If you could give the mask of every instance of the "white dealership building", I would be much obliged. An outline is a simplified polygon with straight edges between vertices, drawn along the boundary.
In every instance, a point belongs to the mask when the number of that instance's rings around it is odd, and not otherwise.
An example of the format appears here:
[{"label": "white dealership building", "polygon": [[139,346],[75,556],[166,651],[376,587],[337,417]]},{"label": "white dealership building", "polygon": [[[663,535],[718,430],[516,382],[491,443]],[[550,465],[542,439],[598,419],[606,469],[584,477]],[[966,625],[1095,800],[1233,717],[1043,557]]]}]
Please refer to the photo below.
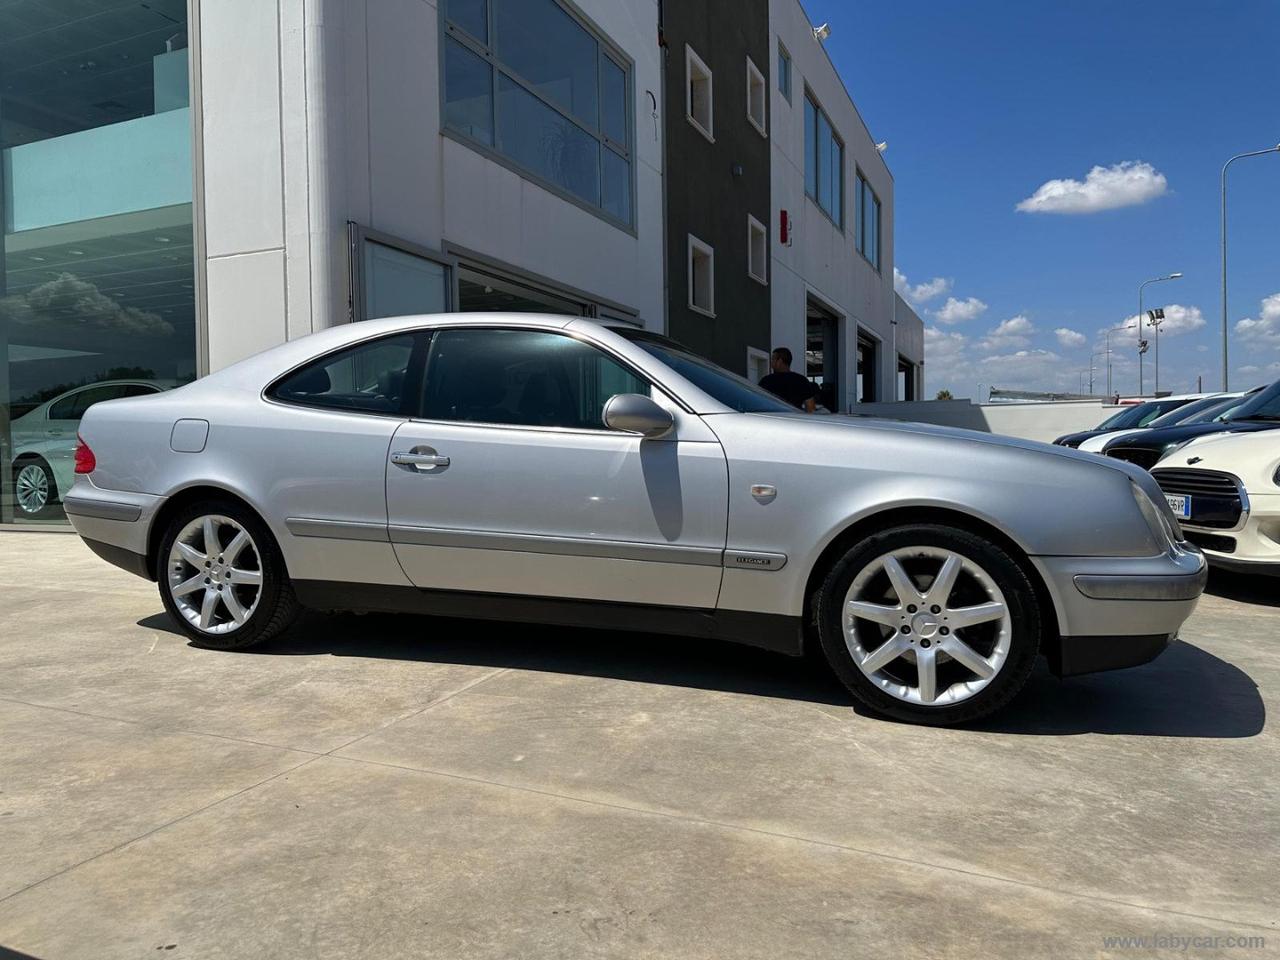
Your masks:
[{"label": "white dealership building", "polygon": [[[411,312],[490,310],[561,312],[667,330],[667,304],[687,297],[666,274],[663,108],[665,84],[687,85],[687,57],[662,47],[659,0],[94,0],[12,0],[0,7],[0,243],[0,522],[61,520],[55,488],[45,509],[24,512],[13,494],[20,471],[69,455],[79,409],[96,400],[185,381],[292,338],[337,323]],[[894,374],[901,353],[912,378],[919,373],[920,342],[893,325],[893,180],[797,0],[770,0],[769,29],[777,60],[754,71],[773,91],[762,123],[746,68],[714,80],[714,111],[750,113],[771,146],[771,258],[757,295],[770,298],[773,345],[786,345],[827,388],[831,409],[848,410],[859,399],[911,395]],[[749,270],[725,254],[715,264],[717,278]]]}]

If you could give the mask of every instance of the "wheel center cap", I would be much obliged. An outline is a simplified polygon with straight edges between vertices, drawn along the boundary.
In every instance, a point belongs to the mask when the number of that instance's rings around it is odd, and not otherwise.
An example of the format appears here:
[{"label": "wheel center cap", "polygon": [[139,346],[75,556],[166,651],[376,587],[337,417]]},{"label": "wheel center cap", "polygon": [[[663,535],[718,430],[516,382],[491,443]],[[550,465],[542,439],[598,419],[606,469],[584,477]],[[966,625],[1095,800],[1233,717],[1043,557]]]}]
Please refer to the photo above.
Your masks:
[{"label": "wheel center cap", "polygon": [[920,612],[912,619],[912,628],[917,635],[924,638],[931,638],[936,635],[940,626],[940,622],[936,616],[928,612]]}]

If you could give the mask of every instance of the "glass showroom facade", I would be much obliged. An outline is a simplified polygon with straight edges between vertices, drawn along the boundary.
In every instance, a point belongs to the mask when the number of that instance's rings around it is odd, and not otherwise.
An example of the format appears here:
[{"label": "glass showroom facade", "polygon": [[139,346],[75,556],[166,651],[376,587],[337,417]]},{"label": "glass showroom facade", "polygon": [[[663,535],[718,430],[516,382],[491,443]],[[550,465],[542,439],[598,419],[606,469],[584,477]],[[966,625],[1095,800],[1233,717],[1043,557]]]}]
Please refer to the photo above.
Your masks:
[{"label": "glass showroom facade", "polygon": [[85,407],[98,400],[157,392],[193,379],[196,373],[191,137],[186,0],[14,0],[0,5],[0,289],[0,523],[61,522],[60,498],[72,480],[76,428]]}]

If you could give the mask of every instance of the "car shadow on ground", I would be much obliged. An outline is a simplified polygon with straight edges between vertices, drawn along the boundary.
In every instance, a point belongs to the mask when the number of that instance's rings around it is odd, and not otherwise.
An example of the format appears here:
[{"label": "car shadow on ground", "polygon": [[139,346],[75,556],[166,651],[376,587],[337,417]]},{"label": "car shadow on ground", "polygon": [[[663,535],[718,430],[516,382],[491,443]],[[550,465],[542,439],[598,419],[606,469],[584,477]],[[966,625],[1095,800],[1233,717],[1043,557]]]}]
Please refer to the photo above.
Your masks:
[{"label": "car shadow on ground", "polygon": [[1211,567],[1206,592],[1216,596],[1244,603],[1275,607],[1280,607],[1280,577],[1237,573]]},{"label": "car shadow on ground", "polygon": [[[238,654],[270,656],[341,656],[494,667],[613,679],[736,693],[846,707],[869,717],[816,657],[794,658],[744,646],[698,638],[390,614],[307,614],[295,627],[266,645]],[[1059,681],[1040,661],[1023,692],[1004,710],[967,728],[988,733],[1053,736],[1093,733],[1202,738],[1237,738],[1255,736],[1265,726],[1265,708],[1255,682],[1244,671],[1192,644],[1177,641],[1150,665]],[[139,620],[139,626],[179,633],[165,614]]]}]

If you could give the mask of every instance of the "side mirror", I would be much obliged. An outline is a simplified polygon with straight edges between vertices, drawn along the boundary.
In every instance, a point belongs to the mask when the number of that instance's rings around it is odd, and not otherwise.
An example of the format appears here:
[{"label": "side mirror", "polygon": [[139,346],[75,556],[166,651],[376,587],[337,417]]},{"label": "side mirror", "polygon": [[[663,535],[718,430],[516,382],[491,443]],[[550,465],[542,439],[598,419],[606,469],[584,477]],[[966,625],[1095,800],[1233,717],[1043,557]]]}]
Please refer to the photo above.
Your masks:
[{"label": "side mirror", "polygon": [[648,397],[637,394],[618,394],[608,399],[603,410],[603,421],[610,430],[639,434],[648,439],[660,438],[670,432],[674,425],[674,419],[670,413]]}]

